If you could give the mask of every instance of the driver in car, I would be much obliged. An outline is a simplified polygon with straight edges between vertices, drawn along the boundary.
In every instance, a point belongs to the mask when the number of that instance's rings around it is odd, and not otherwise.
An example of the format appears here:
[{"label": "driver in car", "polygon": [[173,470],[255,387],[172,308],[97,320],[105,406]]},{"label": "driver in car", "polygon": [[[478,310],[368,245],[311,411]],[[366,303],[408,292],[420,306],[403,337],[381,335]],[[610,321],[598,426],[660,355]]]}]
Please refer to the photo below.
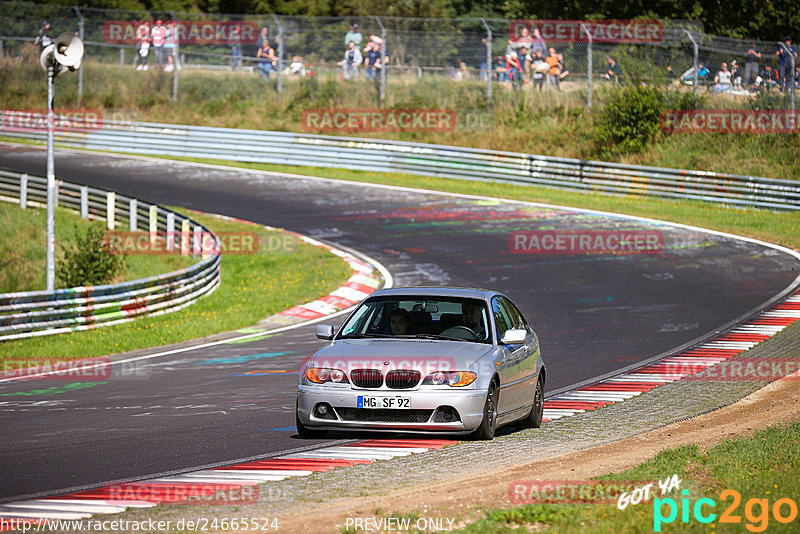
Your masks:
[{"label": "driver in car", "polygon": [[404,308],[397,308],[390,314],[390,329],[392,335],[407,335],[410,322],[409,314]]},{"label": "driver in car", "polygon": [[462,305],[462,324],[475,332],[476,337],[482,339],[486,337],[482,319],[481,308],[480,306],[470,303],[466,303]]}]

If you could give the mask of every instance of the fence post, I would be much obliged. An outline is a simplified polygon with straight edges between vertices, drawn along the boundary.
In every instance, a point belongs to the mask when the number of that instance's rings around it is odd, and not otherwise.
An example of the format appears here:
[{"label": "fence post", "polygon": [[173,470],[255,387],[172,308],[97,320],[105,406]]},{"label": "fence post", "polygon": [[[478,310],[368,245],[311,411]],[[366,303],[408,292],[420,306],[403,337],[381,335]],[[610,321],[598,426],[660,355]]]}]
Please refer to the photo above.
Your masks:
[{"label": "fence post", "polygon": [[587,107],[591,112],[592,104],[592,90],[593,58],[593,39],[591,33],[585,25],[586,24],[581,23],[581,30],[586,33],[588,41],[587,46]]},{"label": "fence post", "polygon": [[167,233],[166,250],[171,252],[174,248],[175,236],[175,216],[173,212],[168,212],[167,217]]},{"label": "fence post", "polygon": [[3,42],[4,41],[0,40],[0,59],[4,58],[3,57]]},{"label": "fence post", "polygon": [[171,16],[175,24],[174,28],[176,32],[175,45],[171,52],[173,55],[173,72],[172,95],[172,100],[177,103],[178,97],[178,75],[179,67],[178,63],[179,51],[179,41],[178,36],[180,35],[179,28],[179,24],[174,12],[175,11],[170,11]]},{"label": "fence post", "polygon": [[202,252],[202,227],[198,225],[194,227],[193,238],[193,255],[199,256]]},{"label": "fence post", "polygon": [[106,209],[107,227],[110,231],[115,229],[115,192],[108,192],[107,195]]},{"label": "fence post", "polygon": [[157,234],[158,226],[157,228],[158,207],[155,205],[151,205],[149,209],[149,233],[151,247],[155,245],[157,238]]},{"label": "fence post", "polygon": [[386,50],[387,44],[386,31],[379,17],[375,16],[376,21],[381,30],[381,37],[382,41],[381,48],[381,67],[380,90],[380,105],[383,106],[385,102],[386,84],[386,75],[387,71],[386,60]]},{"label": "fence post", "polygon": [[699,69],[698,64],[699,49],[697,43],[688,29],[684,29],[685,34],[687,35],[693,46],[693,58],[694,80],[694,87],[695,107],[697,104],[698,86],[699,82],[698,69]]},{"label": "fence post", "polygon": [[119,63],[120,69],[124,69],[125,63],[125,51],[124,46],[120,46],[119,53]]},{"label": "fence post", "polygon": [[[83,65],[85,61],[85,55],[83,60],[81,61],[78,70],[78,100],[81,101],[83,94]],[[79,36],[81,42],[85,42],[84,19],[80,10],[77,5],[73,7],[78,16],[79,20]]]},{"label": "fence post", "polygon": [[20,178],[20,196],[19,201],[21,209],[26,209],[27,205],[27,194],[28,178],[28,174],[22,174]]},{"label": "fence post", "polygon": [[278,61],[277,84],[278,101],[280,102],[282,95],[282,78],[284,58],[284,38],[283,27],[276,15],[273,14],[272,17],[278,28]]},{"label": "fence post", "polygon": [[492,39],[493,37],[491,29],[483,17],[480,19],[487,32],[486,43],[486,69],[485,73],[487,78],[486,99],[487,106],[491,105],[492,95],[492,51]]},{"label": "fence post", "polygon": [[[795,83],[794,78],[795,70],[796,66],[795,57],[790,48],[786,46],[785,42],[781,42],[780,46],[782,49],[784,54],[788,56],[791,62],[791,68],[789,80],[790,94],[790,107],[792,112],[796,111],[795,110]],[[783,80],[784,72],[778,73],[782,82]]]},{"label": "fence post", "polygon": [[138,229],[138,199],[132,198],[129,202],[129,231],[134,232]]},{"label": "fence post", "polygon": [[88,219],[88,186],[80,186],[80,207],[81,219],[85,220]]}]

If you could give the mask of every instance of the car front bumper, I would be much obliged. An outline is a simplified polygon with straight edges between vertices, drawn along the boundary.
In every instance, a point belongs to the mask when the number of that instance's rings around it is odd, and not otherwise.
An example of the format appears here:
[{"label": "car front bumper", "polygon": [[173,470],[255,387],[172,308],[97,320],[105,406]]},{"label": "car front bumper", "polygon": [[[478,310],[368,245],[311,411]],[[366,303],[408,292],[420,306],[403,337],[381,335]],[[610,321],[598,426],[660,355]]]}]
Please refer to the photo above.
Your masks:
[{"label": "car front bumper", "polygon": [[[396,390],[387,389],[369,390],[310,385],[299,385],[298,392],[297,415],[303,425],[322,430],[370,430],[383,431],[468,433],[477,428],[483,419],[483,413],[487,392],[474,389],[434,389]],[[410,399],[410,409],[376,410],[368,408],[358,408],[358,397],[363,395],[377,397],[406,397]],[[434,421],[440,407],[451,407],[457,411],[460,420],[450,422]],[[322,402],[332,406],[336,419],[318,417],[313,413],[316,406]],[[422,416],[425,411],[431,411],[430,415],[425,422],[410,422],[402,420],[408,415],[416,414]],[[381,413],[388,415],[382,421]]]}]

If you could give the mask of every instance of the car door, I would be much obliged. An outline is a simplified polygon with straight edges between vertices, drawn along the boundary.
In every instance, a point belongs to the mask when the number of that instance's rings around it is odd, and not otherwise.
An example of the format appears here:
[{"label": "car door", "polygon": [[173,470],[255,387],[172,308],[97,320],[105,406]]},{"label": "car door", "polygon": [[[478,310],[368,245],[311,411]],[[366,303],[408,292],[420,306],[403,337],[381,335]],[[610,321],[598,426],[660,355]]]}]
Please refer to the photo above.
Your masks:
[{"label": "car door", "polygon": [[510,300],[503,298],[502,300],[508,311],[510,319],[515,328],[519,329],[523,329],[528,332],[525,343],[525,355],[523,360],[519,364],[519,379],[523,381],[525,393],[524,392],[525,404],[532,404],[532,400],[534,396],[540,357],[539,342],[534,330],[528,324],[519,310]]},{"label": "car door", "polygon": [[506,330],[517,327],[512,319],[506,299],[499,296],[494,296],[491,303],[495,326],[495,334],[503,354],[500,364],[498,368],[501,380],[501,388],[499,412],[503,414],[516,410],[525,405],[527,401],[525,394],[525,383],[521,367],[526,360],[528,348],[525,344],[508,345],[500,342]]}]

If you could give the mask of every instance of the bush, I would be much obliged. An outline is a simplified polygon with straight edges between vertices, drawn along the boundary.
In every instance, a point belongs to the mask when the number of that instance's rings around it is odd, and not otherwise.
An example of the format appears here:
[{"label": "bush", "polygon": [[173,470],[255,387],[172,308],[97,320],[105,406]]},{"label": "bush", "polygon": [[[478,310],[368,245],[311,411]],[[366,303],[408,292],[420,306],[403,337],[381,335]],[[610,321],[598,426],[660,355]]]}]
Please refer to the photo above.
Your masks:
[{"label": "bush", "polygon": [[105,231],[101,226],[93,226],[89,227],[85,236],[78,236],[74,245],[63,252],[63,258],[57,261],[57,275],[63,287],[71,287],[97,285],[110,283],[113,279],[124,272],[126,267],[124,256],[110,254],[104,246],[104,237]]},{"label": "bush", "polygon": [[647,143],[658,131],[660,127],[660,118],[665,103],[663,94],[658,88],[649,86],[644,87],[631,85],[617,91],[610,99],[597,126],[595,137],[596,150],[602,158],[611,158],[619,154],[629,154],[642,152]]}]

